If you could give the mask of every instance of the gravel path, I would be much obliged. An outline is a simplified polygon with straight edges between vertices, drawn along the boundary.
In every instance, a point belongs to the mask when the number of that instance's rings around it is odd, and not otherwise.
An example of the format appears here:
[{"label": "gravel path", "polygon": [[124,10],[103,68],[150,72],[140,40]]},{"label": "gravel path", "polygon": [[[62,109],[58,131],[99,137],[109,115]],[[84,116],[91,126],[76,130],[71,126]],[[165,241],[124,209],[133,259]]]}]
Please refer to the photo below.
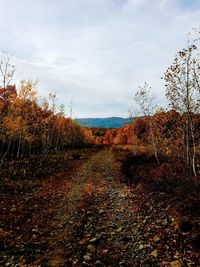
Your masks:
[{"label": "gravel path", "polygon": [[[32,201],[21,195],[22,200],[30,202],[27,220],[20,225],[16,224],[16,229],[12,228],[13,236],[8,232],[0,230],[0,237],[4,235],[4,240],[2,244],[3,254],[2,266],[12,267],[21,266],[41,267],[46,266],[64,267],[99,266],[109,266],[152,267],[161,266],[165,267],[198,266],[193,263],[186,265],[181,260],[190,253],[177,250],[176,242],[177,236],[173,236],[173,223],[167,214],[167,209],[162,208],[162,203],[154,203],[149,195],[138,195],[138,188],[131,188],[122,183],[123,175],[120,170],[120,162],[115,159],[112,149],[108,148],[96,152],[81,161],[70,171],[64,171],[46,179],[42,188],[33,192]],[[138,211],[138,206],[142,207],[145,212]],[[39,203],[33,203],[37,199]],[[24,227],[24,234],[21,228]],[[20,233],[17,237],[18,230]]]},{"label": "gravel path", "polygon": [[121,176],[119,163],[115,161],[112,151],[108,149],[100,151],[91,157],[71,180],[71,189],[62,200],[50,224],[50,228],[54,235],[50,237],[48,242],[49,254],[44,257],[43,261],[52,266],[140,266],[140,262],[145,262],[146,256],[142,254],[141,246],[142,238],[142,234],[138,227],[130,195],[130,191],[127,186],[121,184],[120,181]]}]

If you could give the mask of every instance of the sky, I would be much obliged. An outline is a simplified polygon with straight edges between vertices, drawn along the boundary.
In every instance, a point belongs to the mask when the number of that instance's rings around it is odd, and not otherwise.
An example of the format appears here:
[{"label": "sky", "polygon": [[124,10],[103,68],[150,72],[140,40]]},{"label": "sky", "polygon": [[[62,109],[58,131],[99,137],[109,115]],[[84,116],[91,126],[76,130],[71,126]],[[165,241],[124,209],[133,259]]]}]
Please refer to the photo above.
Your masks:
[{"label": "sky", "polygon": [[73,111],[74,117],[82,118],[87,117],[105,117],[114,116],[129,117],[128,109],[134,102],[134,95],[139,86],[147,82],[158,97],[158,105],[167,105],[164,82],[161,78],[166,70],[173,61],[176,52],[186,46],[187,34],[193,28],[200,28],[200,0],[27,0],[0,0],[0,51],[7,51],[16,67],[16,74],[14,82],[18,85],[20,80],[25,79],[38,80],[38,92],[43,97],[47,97],[50,92],[56,93],[58,105],[64,103],[66,116],[69,116],[70,104],[73,100]]}]

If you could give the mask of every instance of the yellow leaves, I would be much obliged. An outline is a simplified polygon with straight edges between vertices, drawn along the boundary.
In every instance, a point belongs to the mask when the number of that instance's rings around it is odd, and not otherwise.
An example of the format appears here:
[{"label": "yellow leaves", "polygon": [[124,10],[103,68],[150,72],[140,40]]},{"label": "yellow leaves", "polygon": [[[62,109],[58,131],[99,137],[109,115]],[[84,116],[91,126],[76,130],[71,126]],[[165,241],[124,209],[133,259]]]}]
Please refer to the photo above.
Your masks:
[{"label": "yellow leaves", "polygon": [[29,101],[33,101],[36,100],[37,96],[37,91],[36,86],[38,82],[36,81],[34,82],[30,80],[26,81],[27,80],[22,80],[20,83],[20,89],[19,87],[18,97],[24,101],[31,100]]},{"label": "yellow leaves", "polygon": [[3,109],[4,105],[3,101],[0,100],[0,111]]},{"label": "yellow leaves", "polygon": [[13,119],[13,117],[14,116],[10,115],[8,116],[3,119],[3,123],[6,129],[8,134],[15,134],[19,132],[21,127],[22,122],[22,118],[19,116],[18,116]]},{"label": "yellow leaves", "polygon": [[45,99],[44,98],[41,104],[41,107],[43,111],[48,111],[49,107],[49,104],[47,100]]},{"label": "yellow leaves", "polygon": [[[51,93],[49,96],[49,100],[44,99],[40,104],[37,99],[37,91],[36,87],[37,83],[30,80],[22,80],[17,93],[14,87],[4,88],[0,88],[0,109],[1,121],[0,121],[2,129],[1,133],[0,140],[5,140],[9,137],[10,142],[9,147],[12,142],[19,142],[19,152],[26,149],[31,155],[31,150],[37,149],[41,152],[42,148],[46,153],[52,149],[56,151],[64,148],[68,146],[75,146],[83,143],[83,135],[80,129],[80,126],[68,118],[64,118],[64,106],[60,106],[59,113],[55,112],[57,108],[55,103],[56,95]],[[51,101],[50,105],[48,101]]]}]

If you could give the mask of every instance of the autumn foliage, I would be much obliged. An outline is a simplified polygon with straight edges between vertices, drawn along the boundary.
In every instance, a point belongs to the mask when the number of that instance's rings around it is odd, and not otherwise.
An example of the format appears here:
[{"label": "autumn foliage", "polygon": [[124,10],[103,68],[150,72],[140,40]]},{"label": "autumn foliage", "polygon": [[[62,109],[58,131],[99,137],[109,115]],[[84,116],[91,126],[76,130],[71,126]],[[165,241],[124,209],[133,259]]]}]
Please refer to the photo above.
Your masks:
[{"label": "autumn foliage", "polygon": [[39,101],[36,88],[36,83],[29,81],[21,81],[19,90],[16,90],[15,86],[7,86],[6,88],[0,87],[0,156],[2,162],[4,159],[19,158],[33,154],[53,152],[62,150],[69,147],[78,147],[82,145],[84,141],[83,135],[79,126],[69,118],[64,117],[64,111],[62,105],[57,112],[56,110],[55,101],[51,96],[49,101],[45,100]]},{"label": "autumn foliage", "polygon": [[[146,117],[139,117],[135,119],[131,123],[120,128],[110,129],[105,129],[100,132],[100,129],[85,129],[85,132],[87,132],[88,140],[97,144],[112,145],[124,146],[128,145],[131,150],[147,153],[153,154],[153,147],[151,139],[151,131],[152,131],[154,136],[156,148],[157,148],[159,156],[163,157],[167,157],[172,160],[177,159],[181,160],[185,162],[186,153],[185,149],[186,143],[186,139],[185,132],[183,126],[186,122],[185,121],[185,116],[174,110],[171,110],[166,112],[162,111],[156,113],[152,116]],[[192,119],[194,127],[194,136],[196,145],[197,153],[197,166],[198,164],[198,157],[200,150],[200,114],[193,114]],[[150,123],[151,125],[151,130],[150,129]]]}]

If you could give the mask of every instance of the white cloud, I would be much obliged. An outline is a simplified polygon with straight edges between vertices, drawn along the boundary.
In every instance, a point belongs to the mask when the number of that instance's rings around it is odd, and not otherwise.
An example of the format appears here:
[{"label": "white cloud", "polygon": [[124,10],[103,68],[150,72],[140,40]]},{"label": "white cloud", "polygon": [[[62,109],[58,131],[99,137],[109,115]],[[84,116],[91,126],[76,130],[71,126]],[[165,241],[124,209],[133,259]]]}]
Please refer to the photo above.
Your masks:
[{"label": "white cloud", "polygon": [[67,105],[72,98],[75,103],[75,113],[77,117],[94,117],[111,115],[128,116],[128,109],[131,104],[134,93],[138,86],[146,81],[151,85],[155,92],[159,94],[160,102],[164,103],[164,86],[160,78],[168,66],[172,61],[176,51],[185,46],[186,33],[194,27],[198,27],[200,22],[200,6],[186,5],[186,0],[153,0],[73,0],[32,0],[26,1],[2,0],[0,14],[0,25],[1,37],[0,50],[6,50],[13,55],[17,66],[18,79],[23,78],[39,79],[40,83],[38,87],[41,95],[48,95],[49,91],[57,92],[61,102]]}]

